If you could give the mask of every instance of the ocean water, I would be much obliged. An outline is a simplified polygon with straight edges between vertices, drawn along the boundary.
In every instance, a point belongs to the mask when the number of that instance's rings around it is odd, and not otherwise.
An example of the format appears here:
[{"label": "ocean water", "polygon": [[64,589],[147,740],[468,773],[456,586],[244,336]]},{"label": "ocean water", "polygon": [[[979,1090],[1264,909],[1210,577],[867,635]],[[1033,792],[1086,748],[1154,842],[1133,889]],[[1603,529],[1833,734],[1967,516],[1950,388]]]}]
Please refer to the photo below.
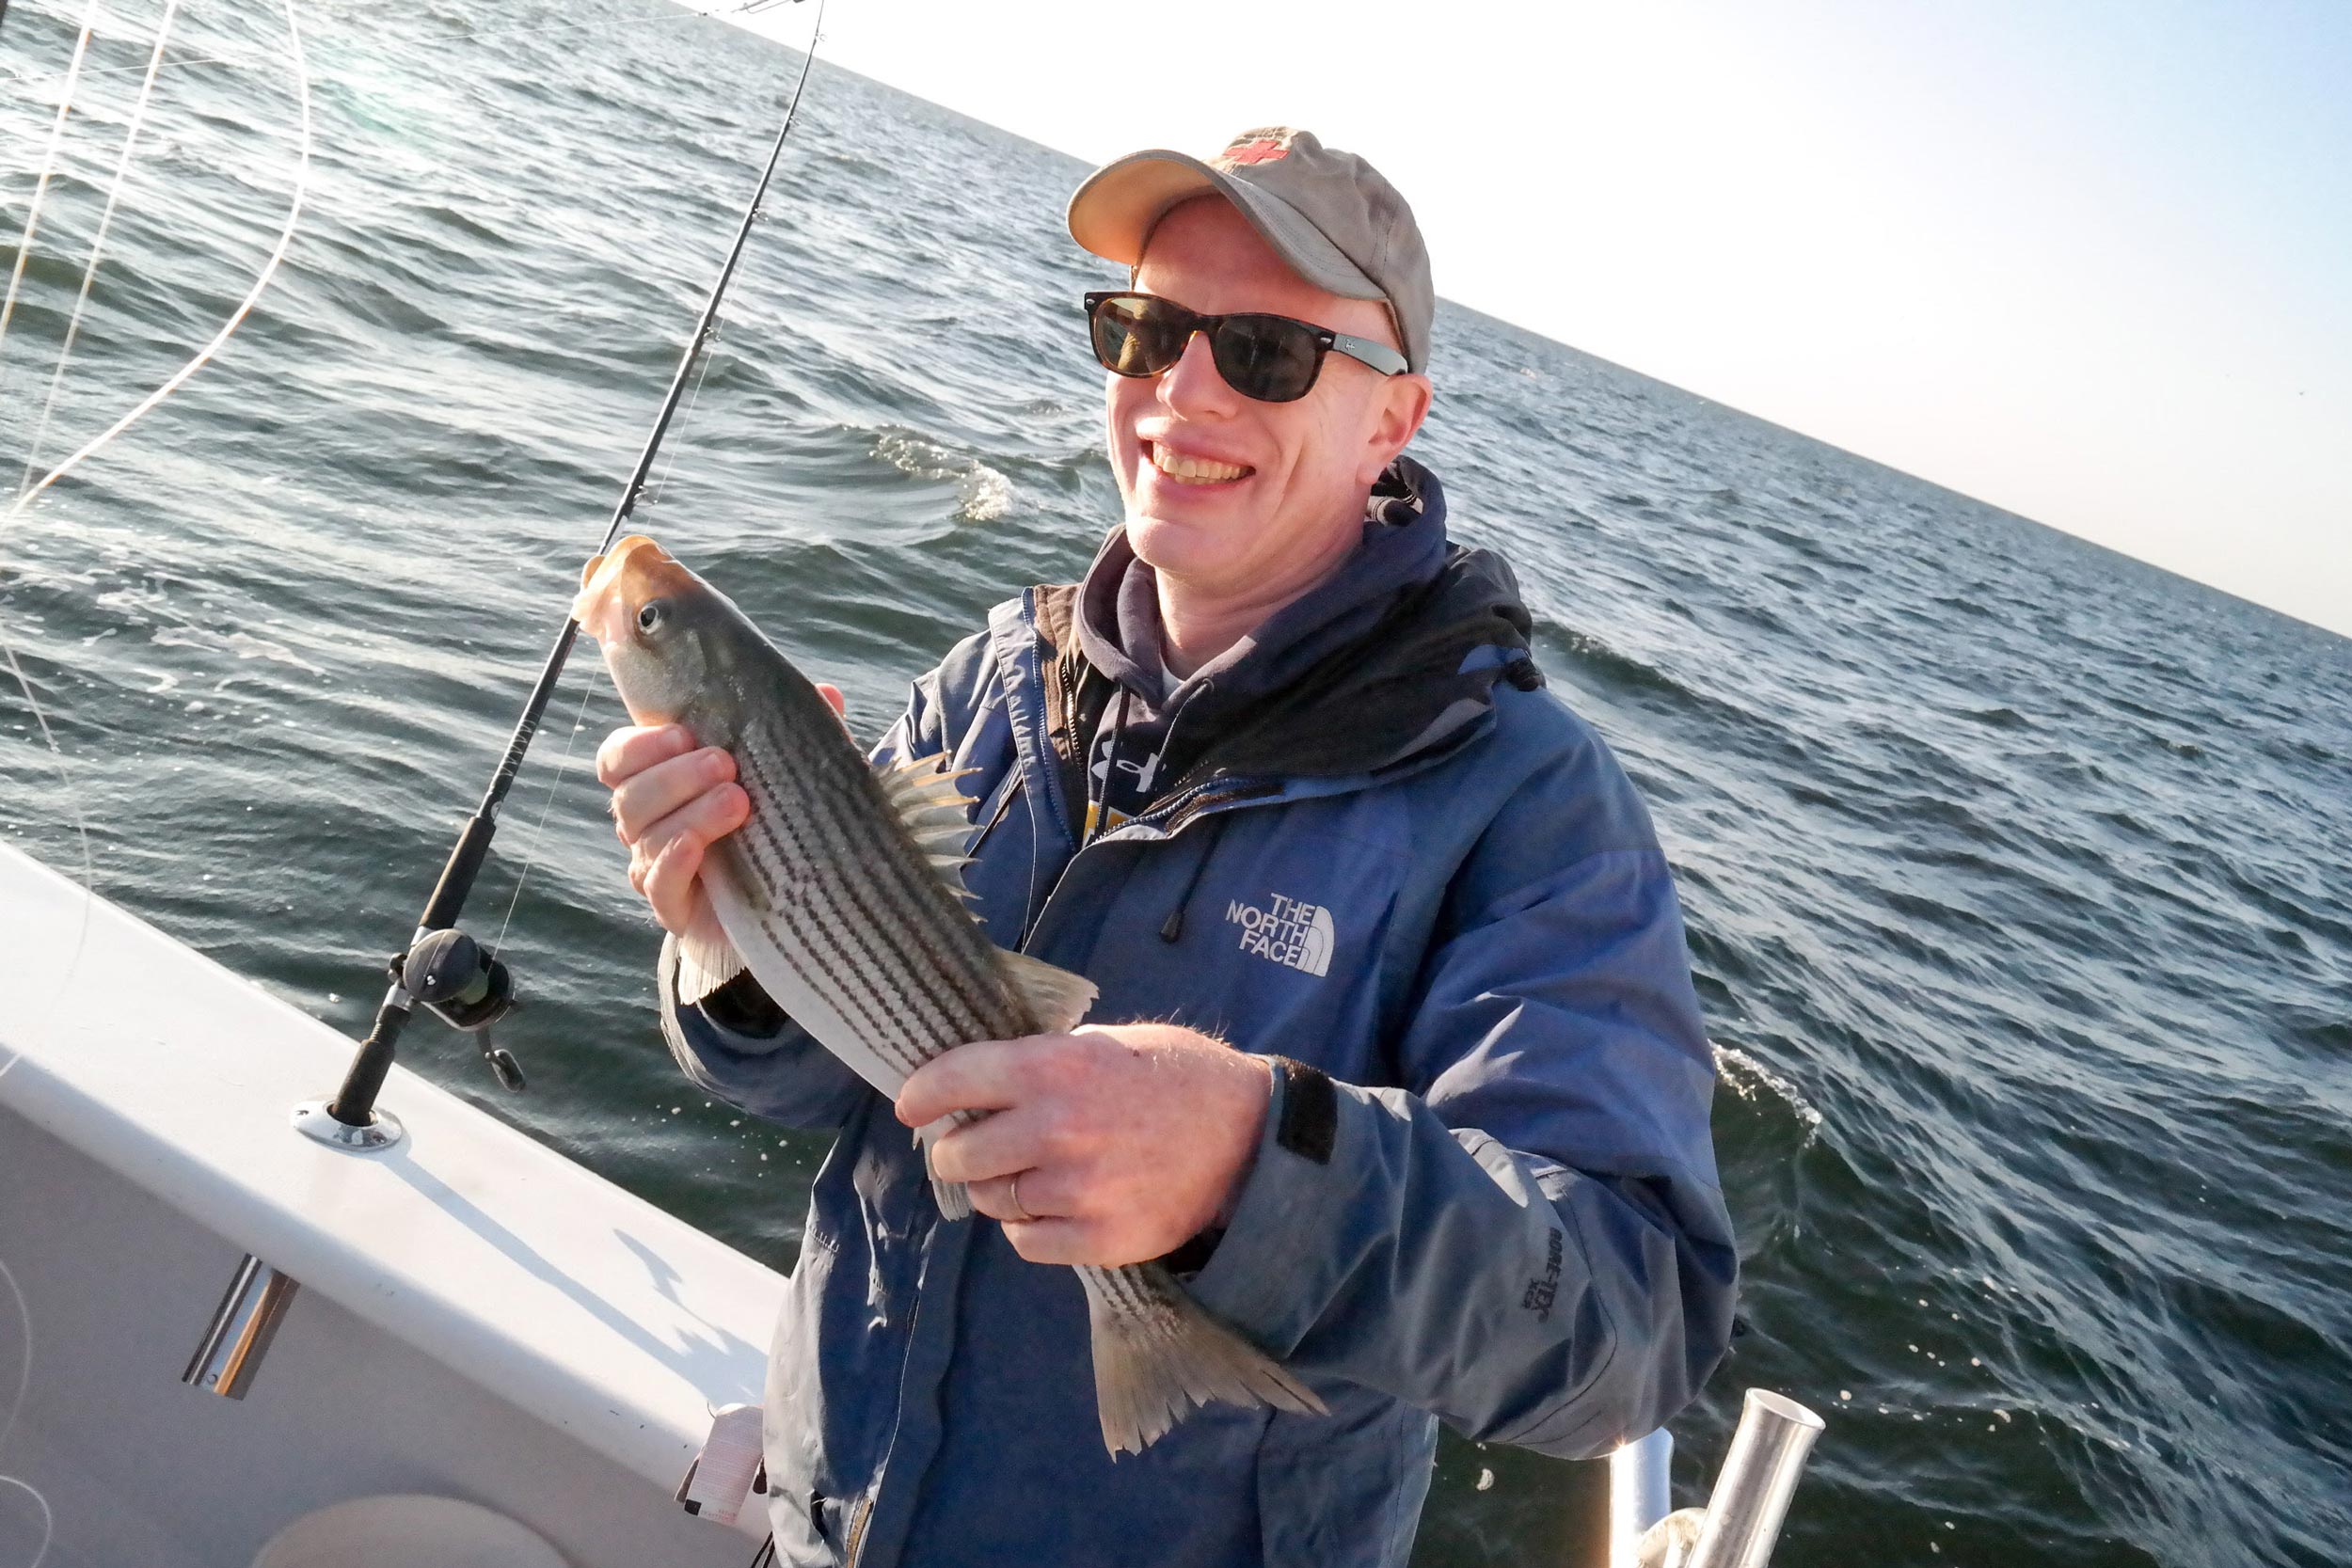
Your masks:
[{"label": "ocean water", "polygon": [[[1722,1077],[1715,1132],[1744,1254],[1746,1337],[1677,1432],[1677,1501],[1700,1501],[1746,1386],[1780,1388],[1828,1417],[1780,1561],[2069,1565],[2339,1563],[2352,1544],[2352,643],[1450,306],[1437,325],[1438,407],[1417,450],[1447,481],[1459,533],[1518,562],[1555,690],[1601,727],[1650,800],[1677,872]],[[503,738],[636,451],[797,71],[798,55],[655,0],[299,1],[315,145],[286,270],[215,363],[0,535],[0,620],[66,755],[54,764],[14,680],[0,679],[0,832],[297,1004],[355,1034]],[[1019,584],[1071,578],[1117,511],[1074,297],[1107,276],[1059,228],[1076,163],[820,63],[707,369],[640,521],[730,590],[804,667],[838,681],[865,735],[895,716],[907,680]],[[504,1032],[533,1089],[500,1095],[464,1039],[417,1026],[403,1059],[610,1177],[779,1266],[790,1264],[818,1143],[741,1118],[683,1087],[654,1032],[648,968],[656,936],[629,892],[587,759],[620,713],[592,657],[577,661],[515,797],[469,925],[501,942],[528,1006]],[[258,0],[190,0],[181,13],[41,451],[54,460],[167,376],[233,309],[285,223],[298,120],[284,12]],[[124,0],[106,9],[0,362],[0,484],[25,465],[162,5]],[[1416,1560],[1435,1568],[1560,1561],[1589,1472],[1448,1438]],[[0,31],[0,271],[12,263],[81,0],[12,0]],[[103,1006],[96,974],[60,981]]]}]

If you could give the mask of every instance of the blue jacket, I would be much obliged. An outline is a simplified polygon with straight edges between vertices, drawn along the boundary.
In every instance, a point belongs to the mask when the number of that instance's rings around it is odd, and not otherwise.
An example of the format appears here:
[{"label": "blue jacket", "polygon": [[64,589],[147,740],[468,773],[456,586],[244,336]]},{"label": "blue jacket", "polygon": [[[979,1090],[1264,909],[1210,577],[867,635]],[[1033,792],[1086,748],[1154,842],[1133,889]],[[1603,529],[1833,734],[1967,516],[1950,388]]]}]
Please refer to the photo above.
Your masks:
[{"label": "blue jacket", "polygon": [[880,756],[947,755],[979,802],[974,906],[993,937],[1095,981],[1094,1021],[1176,1020],[1287,1062],[1232,1218],[1189,1289],[1316,1387],[1327,1418],[1215,1406],[1194,1413],[1144,1454],[1112,1461],[1098,1435],[1085,1302],[1070,1271],[1022,1260],[993,1221],[943,1222],[917,1153],[888,1102],[802,1034],[722,1006],[663,1008],[672,1049],[695,1083],[758,1117],[838,1134],[819,1174],[771,1369],[765,1445],[778,1556],[790,1564],[1403,1565],[1408,1556],[1441,1418],[1468,1435],[1584,1457],[1662,1424],[1694,1395],[1727,1346],[1737,1261],[1708,1136],[1712,1074],[1669,873],[1645,809],[1599,738],[1539,685],[1507,567],[1460,548],[1370,637],[1248,719],[1157,806],[1077,848],[1088,671],[1067,588],[1029,590],[920,681]]}]

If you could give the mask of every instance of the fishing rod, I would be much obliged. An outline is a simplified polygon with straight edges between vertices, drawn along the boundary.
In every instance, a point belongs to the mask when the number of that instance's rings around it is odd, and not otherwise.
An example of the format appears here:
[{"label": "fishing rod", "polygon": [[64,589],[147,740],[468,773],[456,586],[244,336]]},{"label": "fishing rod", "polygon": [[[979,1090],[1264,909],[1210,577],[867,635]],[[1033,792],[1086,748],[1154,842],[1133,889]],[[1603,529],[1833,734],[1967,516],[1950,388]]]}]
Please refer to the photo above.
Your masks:
[{"label": "fishing rod", "polygon": [[[294,1113],[296,1127],[318,1140],[345,1148],[380,1148],[399,1141],[402,1126],[375,1102],[393,1062],[399,1037],[420,1005],[457,1031],[477,1035],[485,1064],[503,1089],[519,1093],[526,1083],[513,1053],[491,1043],[490,1027],[516,1006],[507,967],[457,927],[465,906],[485,863],[501,808],[545,716],[580,628],[568,615],[538,676],[482,801],[463,827],[406,947],[388,962],[390,985],[338,1090],[329,1101],[306,1102]],[[822,25],[825,0],[818,0],[815,25],[783,124],[634,467],[627,479],[597,553],[609,551],[633,514],[668,431],[716,327],[721,306],[759,214],[802,102]]]}]

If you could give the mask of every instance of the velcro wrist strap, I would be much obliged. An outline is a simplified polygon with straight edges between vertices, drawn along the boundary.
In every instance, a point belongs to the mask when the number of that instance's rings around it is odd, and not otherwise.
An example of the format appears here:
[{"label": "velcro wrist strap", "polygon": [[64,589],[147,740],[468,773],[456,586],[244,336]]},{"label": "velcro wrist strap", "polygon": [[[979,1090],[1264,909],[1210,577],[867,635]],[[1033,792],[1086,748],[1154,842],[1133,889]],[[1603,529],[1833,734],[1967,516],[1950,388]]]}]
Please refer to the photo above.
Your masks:
[{"label": "velcro wrist strap", "polygon": [[1332,1080],[1321,1069],[1289,1057],[1273,1058],[1284,1080],[1276,1140],[1279,1147],[1317,1164],[1328,1164],[1335,1149],[1338,1117],[1338,1097]]}]

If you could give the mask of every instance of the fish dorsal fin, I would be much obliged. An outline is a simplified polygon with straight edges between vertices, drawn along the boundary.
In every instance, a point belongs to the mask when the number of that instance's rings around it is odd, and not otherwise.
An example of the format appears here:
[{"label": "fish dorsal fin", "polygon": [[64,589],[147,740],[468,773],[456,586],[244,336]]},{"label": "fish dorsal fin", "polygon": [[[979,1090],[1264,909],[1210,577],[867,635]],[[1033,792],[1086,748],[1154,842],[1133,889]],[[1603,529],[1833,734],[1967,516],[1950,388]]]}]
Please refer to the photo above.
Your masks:
[{"label": "fish dorsal fin", "polygon": [[958,896],[970,897],[961,874],[976,832],[969,816],[974,802],[957,787],[959,781],[979,770],[940,771],[941,757],[931,756],[897,764],[877,765],[876,774],[889,804],[934,872]]},{"label": "fish dorsal fin", "polygon": [[1000,949],[996,956],[1005,979],[1030,1014],[1041,1033],[1065,1033],[1078,1025],[1098,995],[1097,987],[1090,980],[1024,954]]}]

